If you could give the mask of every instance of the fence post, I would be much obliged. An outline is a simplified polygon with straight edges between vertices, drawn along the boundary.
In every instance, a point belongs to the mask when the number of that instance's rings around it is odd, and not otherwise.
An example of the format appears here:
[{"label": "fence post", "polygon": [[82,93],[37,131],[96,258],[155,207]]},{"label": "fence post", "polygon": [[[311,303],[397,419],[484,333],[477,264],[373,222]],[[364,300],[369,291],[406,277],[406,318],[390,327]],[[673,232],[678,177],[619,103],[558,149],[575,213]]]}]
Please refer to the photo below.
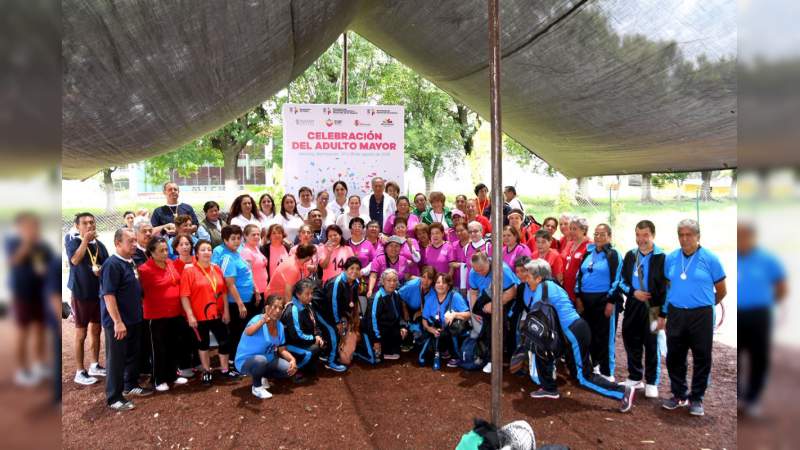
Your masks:
[{"label": "fence post", "polygon": [[608,189],[609,193],[609,214],[608,221],[609,225],[614,225],[614,218],[613,203],[612,188],[610,185]]},{"label": "fence post", "polygon": [[699,188],[696,193],[696,220],[699,226],[700,222],[700,194],[701,190]]}]

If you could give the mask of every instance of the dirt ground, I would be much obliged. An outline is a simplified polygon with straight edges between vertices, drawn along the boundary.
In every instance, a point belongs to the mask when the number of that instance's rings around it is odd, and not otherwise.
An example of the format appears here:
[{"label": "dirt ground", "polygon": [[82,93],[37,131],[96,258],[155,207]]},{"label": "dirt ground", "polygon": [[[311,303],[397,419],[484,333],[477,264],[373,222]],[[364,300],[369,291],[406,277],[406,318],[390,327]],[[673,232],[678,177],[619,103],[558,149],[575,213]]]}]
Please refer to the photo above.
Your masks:
[{"label": "dirt ground", "polygon": [[[218,382],[206,389],[198,381],[135,401],[137,409],[119,414],[106,408],[102,382],[88,388],[71,382],[75,372],[73,357],[73,324],[64,321],[62,446],[66,448],[268,448],[273,449],[454,448],[475,417],[489,418],[490,375],[447,368],[439,372],[416,366],[410,355],[376,368],[358,363],[343,375],[322,370],[319,378],[310,384],[272,383],[273,399],[263,401],[251,396],[249,378],[230,383]],[[715,343],[712,379],[705,401],[706,417],[691,417],[686,409],[667,411],[660,408],[659,402],[639,396],[630,415],[617,413],[617,402],[582,389],[576,383],[559,378],[561,400],[532,400],[528,395],[534,386],[529,379],[504,374],[503,423],[523,419],[533,426],[538,444],[557,443],[576,448],[731,449],[737,446],[736,389],[736,349]],[[626,378],[624,350],[618,337],[616,377]],[[662,397],[668,396],[668,381],[664,367],[660,389]]]}]

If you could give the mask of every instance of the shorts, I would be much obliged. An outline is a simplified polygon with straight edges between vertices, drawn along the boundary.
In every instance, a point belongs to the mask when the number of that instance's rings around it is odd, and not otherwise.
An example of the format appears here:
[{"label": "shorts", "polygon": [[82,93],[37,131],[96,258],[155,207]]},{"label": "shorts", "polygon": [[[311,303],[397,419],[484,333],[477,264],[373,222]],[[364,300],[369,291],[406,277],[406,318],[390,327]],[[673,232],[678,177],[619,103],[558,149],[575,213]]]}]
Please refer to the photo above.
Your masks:
[{"label": "shorts", "polygon": [[99,301],[87,300],[80,300],[72,296],[72,300],[71,304],[76,328],[86,328],[89,323],[99,324],[101,320],[100,307]]},{"label": "shorts", "polygon": [[209,332],[213,332],[218,344],[218,350],[220,354],[226,355],[230,354],[229,346],[230,342],[228,329],[221,319],[211,319],[213,320],[202,321],[198,321],[197,331],[200,337],[198,348],[201,351],[208,351],[210,346],[210,337]]},{"label": "shorts", "polygon": [[14,314],[16,323],[20,326],[26,326],[35,322],[44,323],[44,307],[43,300],[22,300],[19,298],[15,298],[13,302]]}]

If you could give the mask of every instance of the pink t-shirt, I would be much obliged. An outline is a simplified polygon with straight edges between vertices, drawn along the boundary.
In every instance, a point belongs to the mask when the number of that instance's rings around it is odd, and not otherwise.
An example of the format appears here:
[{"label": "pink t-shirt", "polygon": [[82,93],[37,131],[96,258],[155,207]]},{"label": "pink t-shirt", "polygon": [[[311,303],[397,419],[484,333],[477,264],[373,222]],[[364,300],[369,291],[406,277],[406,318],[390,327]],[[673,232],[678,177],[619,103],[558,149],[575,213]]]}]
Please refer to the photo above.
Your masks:
[{"label": "pink t-shirt", "polygon": [[269,272],[271,274],[276,273],[277,268],[279,264],[283,261],[289,257],[288,253],[285,248],[283,244],[279,243],[278,245],[270,244]]},{"label": "pink t-shirt", "polygon": [[[407,233],[409,237],[415,238],[415,232],[414,228],[420,222],[418,217],[410,213],[407,219]],[[393,230],[395,222],[396,213],[389,216],[384,225],[383,229],[383,233],[390,236],[394,234]]]},{"label": "pink t-shirt", "polygon": [[451,262],[451,244],[447,242],[443,242],[438,248],[431,244],[423,251],[422,258],[422,265],[428,265],[434,268],[438,272],[445,273],[449,273],[450,271],[449,263]]},{"label": "pink t-shirt", "polygon": [[348,244],[354,253],[355,256],[358,257],[361,262],[363,268],[364,268],[371,263],[375,256],[375,249],[373,245],[367,240],[363,240],[357,244],[350,240],[349,239]]},{"label": "pink t-shirt", "polygon": [[[414,262],[412,257],[412,253],[407,244],[403,244],[401,247],[400,256],[404,257],[408,262],[408,271],[409,275],[415,276],[419,276],[419,269],[418,264]],[[407,241],[410,241],[411,245],[416,251],[420,256],[420,261],[422,256],[420,251],[418,242],[414,239],[409,237]],[[381,248],[376,252],[376,256],[384,254],[384,249],[382,245]]]},{"label": "pink t-shirt", "polygon": [[464,251],[464,247],[460,245],[460,241],[457,240],[450,243],[450,253],[449,258],[451,262],[460,262],[463,268],[455,270],[454,275],[454,286],[460,289],[466,289],[466,267],[465,265],[466,261]]},{"label": "pink t-shirt", "polygon": [[521,256],[531,256],[530,249],[526,245],[518,243],[511,251],[505,246],[503,246],[503,259],[506,264],[513,270],[514,266],[514,261]]},{"label": "pink t-shirt", "polygon": [[258,248],[252,248],[248,246],[243,246],[239,252],[242,259],[246,261],[249,265],[251,270],[256,291],[263,294],[267,289],[268,281],[267,271],[266,267],[268,263],[267,259]]},{"label": "pink t-shirt", "polygon": [[[319,259],[320,251],[320,245],[314,245],[317,249],[316,253],[312,256],[309,262],[309,264],[313,265],[315,267],[319,265],[320,257]],[[299,243],[298,245],[294,245],[290,250],[289,255],[291,256],[295,256],[298,246],[299,248]]]},{"label": "pink t-shirt", "polygon": [[389,262],[385,254],[381,254],[373,259],[371,267],[371,273],[376,273],[379,281],[382,273],[388,268],[395,269],[398,273],[400,284],[404,283],[410,267],[413,263],[401,255],[399,255],[397,261],[393,262]]},{"label": "pink t-shirt", "polygon": [[[344,269],[344,262],[350,257],[354,256],[353,249],[347,245],[340,246],[333,250],[327,267],[323,268],[323,283],[341,273]],[[325,245],[320,245],[318,248],[319,260],[322,261],[326,259],[328,254],[331,250]]]}]

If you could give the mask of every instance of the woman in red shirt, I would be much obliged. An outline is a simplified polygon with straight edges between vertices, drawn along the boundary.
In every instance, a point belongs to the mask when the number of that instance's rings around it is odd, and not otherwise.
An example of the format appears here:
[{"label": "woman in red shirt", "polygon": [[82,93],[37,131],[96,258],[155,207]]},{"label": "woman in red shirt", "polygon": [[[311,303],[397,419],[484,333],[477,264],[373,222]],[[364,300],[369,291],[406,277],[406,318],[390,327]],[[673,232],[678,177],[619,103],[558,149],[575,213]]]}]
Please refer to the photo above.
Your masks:
[{"label": "woman in red shirt", "polygon": [[189,325],[192,329],[198,341],[198,351],[203,371],[202,380],[203,384],[210,385],[213,380],[210,364],[209,350],[210,340],[209,332],[213,332],[217,340],[221,373],[224,378],[238,378],[239,374],[234,370],[229,370],[230,341],[227,326],[230,320],[229,304],[225,299],[227,291],[225,280],[219,266],[211,263],[212,249],[211,243],[206,240],[200,240],[195,244],[196,264],[186,265],[181,276],[180,289],[181,302]]},{"label": "woman in red shirt", "polygon": [[[575,302],[575,288],[577,280],[577,274],[580,268],[583,257],[586,252],[587,245],[591,242],[587,236],[588,228],[588,221],[584,218],[580,217],[576,217],[570,220],[569,228],[571,236],[570,241],[567,246],[562,252],[562,256],[564,260],[564,288],[573,302]],[[582,310],[582,305],[576,305],[576,308],[580,314]]]},{"label": "woman in red shirt", "polygon": [[190,236],[186,234],[179,234],[172,240],[171,244],[173,248],[173,253],[179,255],[173,262],[175,267],[181,275],[186,264],[193,264],[197,261],[193,255],[193,244]]},{"label": "woman in red shirt", "polygon": [[139,279],[143,294],[143,315],[152,339],[151,347],[153,372],[153,383],[157,391],[169,391],[169,383],[180,385],[188,383],[186,378],[177,376],[178,363],[181,359],[187,370],[191,362],[185,358],[187,341],[185,321],[183,317],[179,293],[180,283],[180,274],[168,256],[167,241],[161,237],[153,237],[146,248],[149,259],[139,267]]}]

